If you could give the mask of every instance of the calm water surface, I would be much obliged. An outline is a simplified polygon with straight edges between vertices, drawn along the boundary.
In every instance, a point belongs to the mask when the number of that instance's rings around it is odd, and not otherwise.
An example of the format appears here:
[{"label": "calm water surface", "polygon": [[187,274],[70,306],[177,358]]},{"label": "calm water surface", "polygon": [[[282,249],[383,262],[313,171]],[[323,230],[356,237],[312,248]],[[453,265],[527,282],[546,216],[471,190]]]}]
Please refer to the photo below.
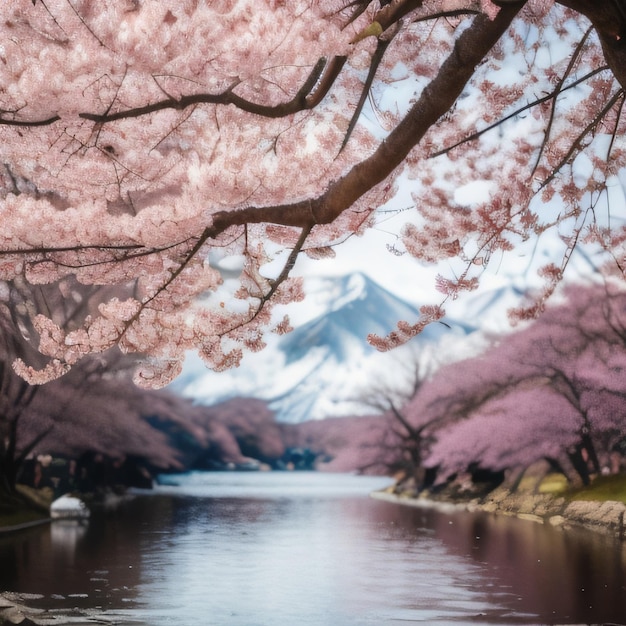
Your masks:
[{"label": "calm water surface", "polygon": [[177,625],[324,626],[397,624],[556,624],[611,623],[626,624],[626,545],[588,532],[562,532],[530,522],[457,512],[446,514],[368,499],[368,493],[389,483],[387,479],[308,473],[199,473],[180,478],[178,486],[162,486],[148,494],[140,494],[113,513],[95,515],[86,526],[61,521],[0,539],[0,590],[27,594],[28,603],[54,611],[61,624],[70,609],[76,608],[102,623],[155,626]]}]

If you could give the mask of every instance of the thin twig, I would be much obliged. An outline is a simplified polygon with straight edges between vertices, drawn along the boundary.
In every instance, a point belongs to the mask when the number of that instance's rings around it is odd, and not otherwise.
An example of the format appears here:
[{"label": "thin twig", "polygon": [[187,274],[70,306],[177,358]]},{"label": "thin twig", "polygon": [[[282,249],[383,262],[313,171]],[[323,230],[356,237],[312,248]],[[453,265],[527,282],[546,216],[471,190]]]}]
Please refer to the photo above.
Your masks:
[{"label": "thin twig", "polygon": [[375,77],[376,72],[382,61],[387,48],[391,42],[391,39],[387,40],[378,39],[377,46],[370,63],[368,74],[362,88],[360,97],[352,116],[341,145],[338,152],[341,153],[347,144],[357,124],[364,105],[366,101]]},{"label": "thin twig", "polygon": [[565,71],[563,75],[560,79],[554,91],[554,96],[547,125],[535,164],[529,178],[533,177],[538,167],[545,149],[548,143],[553,123],[556,116],[556,107],[558,95],[563,89],[564,82],[570,74],[575,64],[578,60],[582,52],[585,43],[593,29],[589,27],[577,45]]},{"label": "thin twig", "polygon": [[[554,91],[541,98],[539,98],[517,109],[511,113],[483,129],[475,132],[455,143],[430,155],[429,158],[435,158],[443,155],[464,144],[475,140],[479,138],[484,134],[490,131],[522,113],[555,97]],[[610,68],[605,65],[591,71],[562,89],[559,93],[562,93],[577,86],[593,76]]]},{"label": "thin twig", "polygon": [[547,186],[556,176],[561,169],[580,148],[582,140],[589,134],[593,132],[598,125],[620,98],[624,97],[624,90],[620,89],[614,95],[578,135],[575,140],[571,142],[570,148],[557,165],[553,169],[552,173],[541,183],[540,188]]}]

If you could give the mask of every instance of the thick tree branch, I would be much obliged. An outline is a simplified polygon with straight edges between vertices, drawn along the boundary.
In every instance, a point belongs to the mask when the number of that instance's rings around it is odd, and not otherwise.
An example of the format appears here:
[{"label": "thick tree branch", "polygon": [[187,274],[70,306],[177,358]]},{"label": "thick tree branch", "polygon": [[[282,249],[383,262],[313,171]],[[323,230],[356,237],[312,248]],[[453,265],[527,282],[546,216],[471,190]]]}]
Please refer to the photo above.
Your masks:
[{"label": "thick tree branch", "polygon": [[474,73],[476,67],[506,31],[521,7],[517,5],[502,8],[495,20],[491,21],[484,15],[478,15],[467,29],[458,38],[451,53],[443,64],[438,74],[426,87],[417,101],[404,118],[381,144],[373,154],[356,165],[343,177],[331,183],[326,192],[318,198],[280,206],[249,207],[233,211],[223,211],[216,214],[209,230],[212,239],[231,226],[249,223],[274,223],[283,225],[304,227],[313,224],[329,224],[350,207],[364,194],[386,178],[400,165],[438,119],[449,111]]},{"label": "thick tree branch", "polygon": [[381,25],[382,31],[384,31],[392,25],[396,23],[406,15],[416,9],[423,5],[423,0],[396,0],[395,2],[391,2],[382,7],[376,14],[373,21]]},{"label": "thick tree branch", "polygon": [[623,0],[558,0],[559,4],[573,9],[586,16],[591,22],[597,32],[601,42],[605,58],[613,73],[622,86],[626,89],[626,9]]}]

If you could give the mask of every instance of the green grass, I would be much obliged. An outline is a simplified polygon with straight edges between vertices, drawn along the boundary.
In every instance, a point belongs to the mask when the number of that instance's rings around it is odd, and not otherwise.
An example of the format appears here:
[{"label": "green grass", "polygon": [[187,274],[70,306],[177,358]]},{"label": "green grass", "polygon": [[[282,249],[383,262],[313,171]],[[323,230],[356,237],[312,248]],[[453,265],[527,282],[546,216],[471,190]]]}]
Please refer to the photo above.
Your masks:
[{"label": "green grass", "polygon": [[551,473],[543,477],[531,473],[531,474],[523,476],[516,490],[520,494],[532,494],[536,493],[553,495],[555,496],[563,494],[568,490],[568,483],[566,477],[560,473]]},{"label": "green grass", "polygon": [[[542,479],[538,488],[539,493],[565,497],[570,500],[605,501],[618,501],[626,503],[626,474],[620,474],[608,476],[600,476],[594,479],[591,485],[576,489],[571,488],[563,474],[559,473],[551,473]],[[536,486],[533,476],[524,478],[521,482],[519,490],[523,492],[525,488],[528,493]]]},{"label": "green grass", "polygon": [[543,494],[560,495],[565,493],[568,489],[568,482],[565,476],[560,473],[550,473],[541,482],[538,491]]},{"label": "green grass", "polygon": [[626,474],[616,474],[618,475],[604,476],[596,478],[591,485],[570,492],[569,499],[575,500],[608,501],[606,500],[618,501],[626,503]]}]

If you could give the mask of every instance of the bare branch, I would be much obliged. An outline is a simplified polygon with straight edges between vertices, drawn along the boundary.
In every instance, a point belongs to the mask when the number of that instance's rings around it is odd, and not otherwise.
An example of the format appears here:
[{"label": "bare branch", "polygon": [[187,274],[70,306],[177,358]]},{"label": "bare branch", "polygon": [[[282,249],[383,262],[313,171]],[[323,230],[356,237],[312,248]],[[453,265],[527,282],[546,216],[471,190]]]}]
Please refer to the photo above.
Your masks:
[{"label": "bare branch", "polygon": [[4,117],[2,117],[2,113],[0,113],[0,125],[19,127],[36,127],[52,125],[53,124],[61,119],[57,114],[45,119],[31,121],[27,120],[7,119]]},{"label": "bare branch", "polygon": [[590,26],[578,43],[565,71],[559,81],[553,93],[552,104],[550,114],[544,135],[543,140],[538,153],[536,161],[531,173],[531,177],[538,168],[541,158],[549,140],[551,130],[555,117],[557,99],[559,94],[563,89],[565,81],[570,74],[582,53],[585,44],[592,31]]}]

